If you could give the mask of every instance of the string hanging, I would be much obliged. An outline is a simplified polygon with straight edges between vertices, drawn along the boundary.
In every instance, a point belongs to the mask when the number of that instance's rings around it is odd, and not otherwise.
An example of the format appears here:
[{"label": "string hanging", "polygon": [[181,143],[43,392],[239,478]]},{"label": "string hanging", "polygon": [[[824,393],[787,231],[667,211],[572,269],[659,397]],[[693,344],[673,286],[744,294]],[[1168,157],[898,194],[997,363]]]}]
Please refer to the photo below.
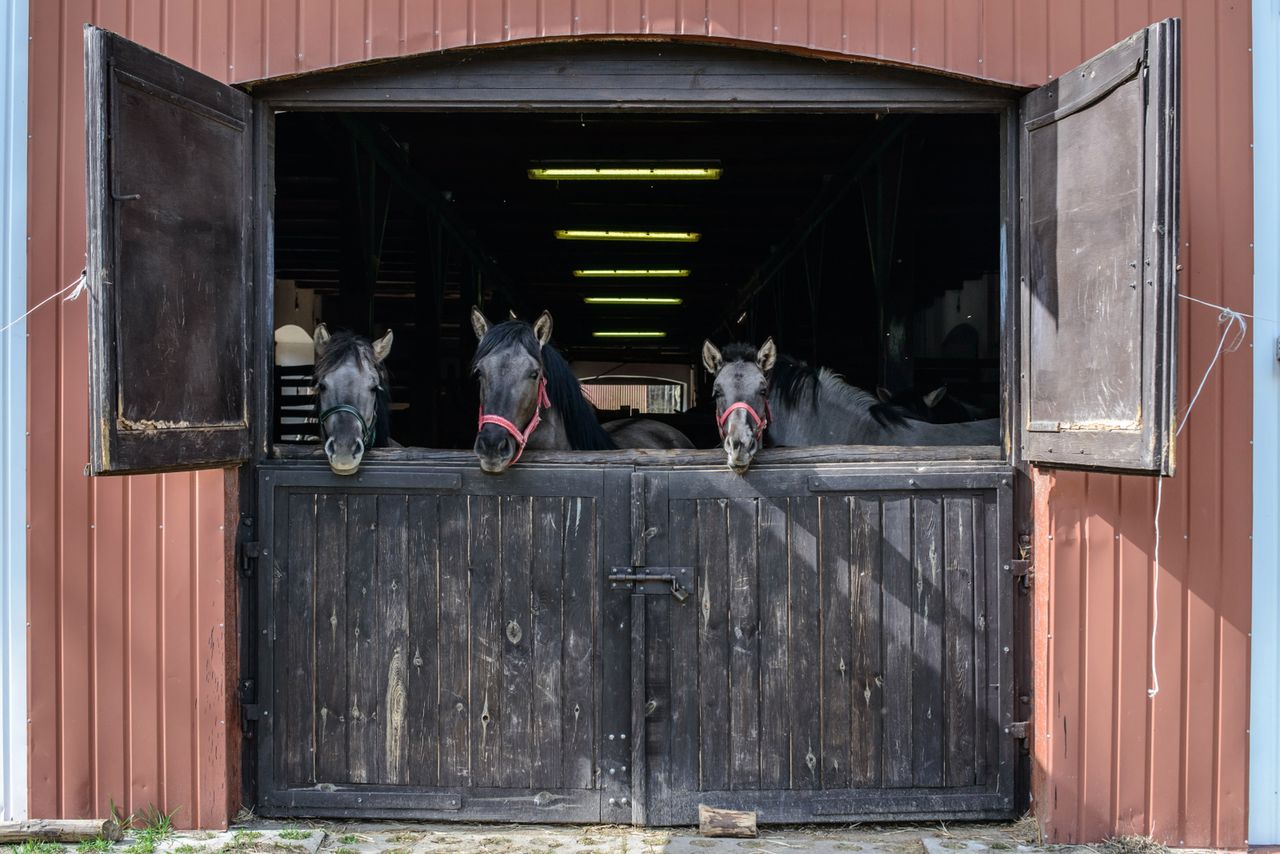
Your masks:
[{"label": "string hanging", "polygon": [[72,293],[62,301],[67,302],[77,300],[82,293],[88,290],[86,272],[82,271],[79,277],[70,284],[36,304],[20,316],[10,321],[0,328],[0,335],[28,317],[43,306],[69,291]]}]

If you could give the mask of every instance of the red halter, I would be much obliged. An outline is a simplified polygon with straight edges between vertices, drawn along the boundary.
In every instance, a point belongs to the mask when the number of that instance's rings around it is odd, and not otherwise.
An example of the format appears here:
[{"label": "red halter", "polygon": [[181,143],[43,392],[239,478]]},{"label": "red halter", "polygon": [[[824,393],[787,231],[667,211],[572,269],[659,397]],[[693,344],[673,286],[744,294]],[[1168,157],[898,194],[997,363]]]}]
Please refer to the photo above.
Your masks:
[{"label": "red halter", "polygon": [[755,423],[754,435],[757,441],[761,440],[768,425],[771,414],[767,399],[764,407],[765,413],[764,418],[751,406],[744,401],[739,401],[732,404],[717,418],[717,422],[721,439],[725,438],[725,424],[729,416],[736,410],[745,410]]},{"label": "red halter", "polygon": [[522,431],[512,422],[505,418],[495,415],[486,415],[481,404],[479,415],[478,432],[485,424],[494,424],[503,428],[514,438],[518,446],[518,450],[510,465],[514,465],[519,460],[530,437],[541,423],[541,410],[551,407],[547,391],[547,382],[545,376],[539,380],[538,402],[534,413],[527,427]]}]

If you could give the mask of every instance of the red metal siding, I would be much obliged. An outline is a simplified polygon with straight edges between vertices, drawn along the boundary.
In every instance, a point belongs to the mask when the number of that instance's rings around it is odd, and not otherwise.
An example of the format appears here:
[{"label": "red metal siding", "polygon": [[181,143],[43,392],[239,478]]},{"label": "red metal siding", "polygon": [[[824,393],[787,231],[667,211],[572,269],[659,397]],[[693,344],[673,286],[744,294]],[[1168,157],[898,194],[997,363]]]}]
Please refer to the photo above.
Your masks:
[{"label": "red metal siding", "polygon": [[[806,51],[855,54],[1025,85],[1040,84],[1151,21],[1175,14],[1184,19],[1183,292],[1248,311],[1251,301],[1250,14],[1245,0],[495,0],[63,0],[32,3],[31,298],[38,301],[75,276],[83,262],[81,23],[92,19],[223,79],[247,80],[379,57],[514,40],[599,34],[663,34],[772,43]],[[1245,839],[1250,559],[1249,360],[1230,356],[1209,383],[1179,446],[1179,476],[1165,488],[1157,647],[1161,693],[1148,701],[1154,492],[1150,480],[1048,473],[1038,477],[1035,807],[1051,838],[1067,842],[1134,831],[1189,845],[1241,846]],[[229,597],[223,557],[223,477],[218,473],[90,482],[80,474],[87,456],[84,304],[72,302],[32,317],[30,353],[32,814],[100,813],[107,795],[138,807],[154,800],[188,823],[219,824],[234,796],[222,709],[226,696],[224,613]],[[1192,306],[1182,311],[1181,400],[1217,345],[1216,313]]]}]

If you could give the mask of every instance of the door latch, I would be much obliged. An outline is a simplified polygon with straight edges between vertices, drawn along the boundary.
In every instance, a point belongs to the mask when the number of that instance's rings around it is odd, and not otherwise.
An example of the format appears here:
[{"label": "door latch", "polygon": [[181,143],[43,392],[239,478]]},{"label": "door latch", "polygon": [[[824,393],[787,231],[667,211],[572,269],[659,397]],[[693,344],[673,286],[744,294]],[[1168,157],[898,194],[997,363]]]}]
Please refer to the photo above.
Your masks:
[{"label": "door latch", "polygon": [[633,567],[613,567],[613,571],[607,578],[615,586],[621,584],[630,585],[634,592],[649,594],[667,594],[673,596],[677,602],[684,602],[690,597],[689,578],[690,572],[688,567],[674,567],[652,568],[647,572],[635,572]]}]

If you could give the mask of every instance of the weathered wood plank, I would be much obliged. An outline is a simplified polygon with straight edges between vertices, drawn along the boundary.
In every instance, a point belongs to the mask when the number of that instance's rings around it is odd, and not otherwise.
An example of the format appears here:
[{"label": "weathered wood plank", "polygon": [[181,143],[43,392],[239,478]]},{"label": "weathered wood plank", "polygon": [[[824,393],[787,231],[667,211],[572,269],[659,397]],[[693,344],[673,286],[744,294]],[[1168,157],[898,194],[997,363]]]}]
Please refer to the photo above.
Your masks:
[{"label": "weathered wood plank", "polygon": [[281,762],[282,779],[289,785],[305,786],[315,783],[315,695],[317,674],[314,667],[312,638],[315,607],[315,495],[310,493],[288,493],[287,553],[275,555],[272,564],[285,567],[276,600],[285,604],[283,631],[277,635],[276,647],[282,651],[284,679],[276,684],[276,694],[283,700],[276,708],[277,722],[283,722],[283,733],[278,729],[276,751]]},{"label": "weathered wood plank", "polygon": [[731,750],[730,785],[732,789],[758,790],[760,783],[760,671],[758,581],[757,500],[733,500],[728,503],[728,523],[729,633],[730,746]]},{"label": "weathered wood plank", "polygon": [[501,643],[502,679],[502,720],[499,729],[499,785],[510,788],[527,788],[530,784],[533,686],[531,669],[533,639],[531,609],[531,581],[532,499],[522,496],[503,496],[500,514],[502,629]]},{"label": "weathered wood plank", "polygon": [[761,499],[759,506],[759,556],[758,585],[760,628],[759,640],[761,679],[760,712],[760,784],[762,789],[786,789],[790,787],[790,741],[789,710],[792,704],[788,693],[789,569],[787,518],[788,499]]},{"label": "weathered wood plank", "polygon": [[969,496],[944,497],[943,517],[945,537],[944,582],[946,603],[943,630],[945,641],[943,679],[943,700],[946,742],[944,758],[944,781],[947,786],[965,786],[974,784],[975,752],[974,681],[974,532],[973,501]]},{"label": "weathered wood plank", "polygon": [[407,543],[408,605],[407,731],[408,747],[407,783],[425,786],[440,785],[440,718],[454,712],[439,689],[440,653],[438,642],[438,618],[442,600],[440,587],[438,498],[428,495],[413,495],[408,500],[408,539]]},{"label": "weathered wood plank", "polygon": [[701,804],[698,808],[699,834],[705,837],[722,837],[753,838],[757,836],[757,821],[756,813],[752,811],[740,811],[714,808]]},{"label": "weathered wood plank", "polygon": [[469,510],[467,497],[443,496],[439,498],[439,581],[440,593],[437,655],[439,663],[440,684],[438,725],[440,749],[439,773],[441,785],[456,787],[471,783],[471,744],[472,698],[470,687],[469,630],[470,620],[469,580],[471,575],[468,538]]},{"label": "weathered wood plank", "polygon": [[532,671],[533,687],[531,733],[531,786],[540,789],[555,789],[562,787],[563,715],[563,623],[561,614],[565,552],[565,498],[534,498],[533,502],[532,539]]},{"label": "weathered wood plank", "polygon": [[791,785],[793,789],[815,789],[820,787],[822,750],[820,673],[819,650],[820,646],[819,525],[818,499],[811,497],[791,499],[790,537],[791,583],[791,633],[789,653],[789,709],[791,717]]},{"label": "weathered wood plank", "polygon": [[38,819],[34,820],[0,822],[0,843],[13,844],[32,841],[70,843],[100,839],[119,842],[123,837],[122,830],[114,819]]},{"label": "weathered wood plank", "polygon": [[702,615],[702,592],[707,580],[702,561],[698,554],[697,502],[692,500],[674,500],[669,503],[667,526],[669,532],[671,554],[680,556],[682,561],[695,562],[697,592],[693,599],[671,609],[671,659],[669,700],[670,740],[668,751],[670,789],[676,791],[697,791],[699,786],[699,747],[701,736],[698,699],[699,667]]},{"label": "weathered wood plank", "polygon": [[998,552],[999,536],[998,504],[994,496],[985,493],[974,499],[980,534],[975,541],[975,560],[981,593],[978,602],[980,612],[975,619],[977,638],[975,647],[979,654],[977,719],[982,726],[975,772],[978,782],[984,784],[998,777],[1001,745],[1004,737],[1001,724],[1001,641],[1000,637],[1001,583],[1004,572],[1001,557]]},{"label": "weathered wood plank", "polygon": [[[672,596],[649,597],[646,614],[645,684],[646,694],[643,700],[643,732],[645,751],[645,772],[655,786],[645,788],[660,797],[661,787],[669,781],[671,765],[672,640],[673,620],[680,620],[692,624],[697,597],[679,604]],[[647,542],[645,557],[648,564],[656,566],[690,566],[690,576],[693,572],[689,553],[673,554],[668,511],[668,474],[659,472],[644,474],[645,494],[644,518]],[[687,577],[687,585],[696,585],[696,578]]]},{"label": "weathered wood plank", "polygon": [[562,771],[564,786],[572,788],[593,788],[595,780],[597,707],[595,701],[594,642],[598,609],[597,566],[597,514],[594,500],[584,497],[566,499],[563,526],[565,541],[563,604],[564,693],[562,699],[562,742],[564,746]]},{"label": "weathered wood plank", "polygon": [[849,787],[852,659],[851,648],[852,617],[850,597],[850,505],[846,496],[832,495],[821,497],[819,506],[821,533],[819,547],[821,618],[821,681],[823,742],[821,784],[825,789],[840,789]]},{"label": "weathered wood plank", "polygon": [[377,497],[370,494],[348,494],[347,580],[349,672],[350,695],[348,699],[348,753],[351,782],[368,783],[377,781],[383,747],[378,719],[383,672],[376,647],[377,611],[375,592],[378,581],[376,571],[377,549]]},{"label": "weathered wood plank", "polygon": [[409,644],[408,601],[409,585],[407,569],[408,497],[402,494],[380,494],[377,498],[377,522],[376,641],[376,665],[383,676],[381,694],[378,698],[381,739],[378,782],[402,784],[408,781],[408,703],[407,686],[410,651]]},{"label": "weathered wood plank", "polygon": [[853,610],[850,786],[871,788],[880,785],[882,777],[883,710],[884,700],[881,652],[883,643],[881,550],[882,542],[880,500],[875,496],[853,498],[851,512],[851,603]]},{"label": "weathered wood plank", "polygon": [[904,495],[884,498],[882,508],[882,566],[883,588],[882,612],[885,658],[883,663],[884,733],[884,785],[891,787],[908,787],[912,785],[912,714],[913,684],[912,619],[914,592],[912,561],[912,499]]},{"label": "weathered wood plank", "polygon": [[315,660],[324,663],[324,678],[316,680],[316,702],[319,718],[316,737],[316,780],[323,783],[336,783],[348,780],[348,722],[351,706],[348,682],[348,668],[350,651],[347,612],[347,496],[323,491],[316,496],[315,524],[316,538],[316,608]]},{"label": "weathered wood plank", "polygon": [[469,510],[470,590],[471,612],[470,662],[472,707],[471,750],[472,786],[497,787],[501,786],[500,730],[504,724],[502,705],[502,656],[505,639],[501,619],[501,540],[500,499],[495,496],[473,496],[468,498]]},{"label": "weathered wood plank", "polygon": [[943,642],[942,628],[946,603],[942,580],[943,540],[941,499],[935,495],[921,495],[914,498],[914,529],[913,574],[915,583],[912,626],[912,638],[915,663],[912,676],[912,751],[913,781],[918,786],[934,787],[943,785],[942,760],[944,741],[942,695]]},{"label": "weathered wood plank", "polygon": [[698,674],[697,685],[700,727],[700,758],[699,781],[703,789],[728,789],[730,780],[730,729],[728,633],[729,586],[727,536],[727,500],[711,498],[697,501],[698,562],[701,585],[699,592]]}]

